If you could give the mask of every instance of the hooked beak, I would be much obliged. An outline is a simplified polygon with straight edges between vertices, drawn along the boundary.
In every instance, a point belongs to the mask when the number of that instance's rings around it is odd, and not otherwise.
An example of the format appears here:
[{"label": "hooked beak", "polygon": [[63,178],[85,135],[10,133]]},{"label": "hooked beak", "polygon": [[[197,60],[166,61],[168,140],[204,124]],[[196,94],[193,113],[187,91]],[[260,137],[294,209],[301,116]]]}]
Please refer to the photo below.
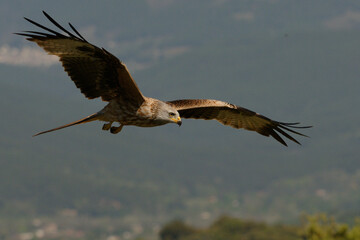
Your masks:
[{"label": "hooked beak", "polygon": [[180,126],[181,126],[182,122],[180,117],[176,118],[171,118],[172,122],[173,121]]}]

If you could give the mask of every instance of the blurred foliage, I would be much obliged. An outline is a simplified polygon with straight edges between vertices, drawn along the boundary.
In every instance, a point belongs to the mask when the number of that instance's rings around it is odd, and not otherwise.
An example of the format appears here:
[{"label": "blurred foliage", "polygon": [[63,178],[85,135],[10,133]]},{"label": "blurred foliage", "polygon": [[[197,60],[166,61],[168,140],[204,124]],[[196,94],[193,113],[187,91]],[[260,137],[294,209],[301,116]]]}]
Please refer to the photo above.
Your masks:
[{"label": "blurred foliage", "polygon": [[0,219],[0,239],[9,240],[19,239],[21,235],[41,236],[42,239],[66,239],[91,240],[112,239],[159,240],[360,240],[360,219],[352,224],[348,224],[336,222],[335,219],[324,214],[319,214],[315,215],[309,215],[302,218],[302,223],[297,225],[283,224],[272,224],[241,219],[228,216],[222,216],[217,219],[207,227],[203,227],[193,226],[182,220],[174,220],[166,223],[161,229],[145,230],[152,226],[141,225],[139,220],[132,221],[130,228],[124,223],[131,219],[113,218],[77,217],[45,218],[24,218]]},{"label": "blurred foliage", "polygon": [[160,239],[163,240],[222,240],[224,239],[229,240],[279,240],[300,240],[299,227],[280,225],[271,226],[264,223],[260,223],[251,221],[247,221],[226,216],[223,216],[218,219],[209,227],[205,229],[198,229],[190,226],[181,221],[174,221],[166,224],[160,232]]},{"label": "blurred foliage", "polygon": [[195,234],[199,232],[199,230],[184,223],[183,221],[179,220],[174,220],[163,227],[159,234],[160,239],[163,240],[179,240]]},{"label": "blurred foliage", "polygon": [[304,239],[309,240],[360,240],[360,220],[357,220],[353,227],[351,227],[346,224],[341,223],[337,223],[332,217],[329,217],[324,214],[318,214],[320,215],[311,216],[307,217],[306,222],[307,222],[304,228]]},{"label": "blurred foliage", "polygon": [[360,221],[357,221],[351,228],[349,225],[342,223],[338,223],[331,217],[329,217],[324,214],[305,216],[302,226],[278,225],[271,225],[264,223],[243,220],[227,216],[223,216],[216,220],[212,225],[205,229],[197,228],[188,225],[182,221],[176,220],[165,225],[160,231],[159,236],[161,240],[233,240],[298,240],[302,239],[307,240],[360,240]]}]

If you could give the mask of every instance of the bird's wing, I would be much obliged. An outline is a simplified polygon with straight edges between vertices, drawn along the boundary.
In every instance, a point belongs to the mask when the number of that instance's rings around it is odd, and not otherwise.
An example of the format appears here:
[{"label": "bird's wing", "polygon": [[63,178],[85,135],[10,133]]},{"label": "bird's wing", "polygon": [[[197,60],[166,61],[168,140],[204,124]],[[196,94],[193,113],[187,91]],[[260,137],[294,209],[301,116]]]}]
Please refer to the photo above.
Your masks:
[{"label": "bird's wing", "polygon": [[275,121],[252,111],[232,104],[216,100],[202,99],[186,99],[182,100],[178,100],[167,102],[177,109],[182,118],[189,118],[210,120],[214,119],[225,125],[228,125],[237,129],[242,128],[252,131],[255,131],[265,136],[271,136],[284,145],[288,146],[279,134],[280,134],[293,141],[300,144],[296,139],[289,135],[286,131],[303,136],[305,135],[291,129],[289,128],[308,128],[311,126],[294,126],[299,123],[287,123]]},{"label": "bird's wing", "polygon": [[43,11],[44,15],[57,27],[64,32],[64,34],[54,31],[27,18],[24,19],[48,32],[41,32],[27,31],[16,34],[28,37],[27,40],[35,42],[49,54],[58,56],[64,68],[75,84],[87,98],[91,99],[101,97],[103,101],[108,101],[119,96],[125,97],[125,99],[135,101],[140,105],[144,100],[144,98],[135,82],[132,78],[125,65],[117,58],[103,48],[99,48],[87,42],[73,26],[69,23],[73,33],[70,32],[60,25],[45,12]]}]

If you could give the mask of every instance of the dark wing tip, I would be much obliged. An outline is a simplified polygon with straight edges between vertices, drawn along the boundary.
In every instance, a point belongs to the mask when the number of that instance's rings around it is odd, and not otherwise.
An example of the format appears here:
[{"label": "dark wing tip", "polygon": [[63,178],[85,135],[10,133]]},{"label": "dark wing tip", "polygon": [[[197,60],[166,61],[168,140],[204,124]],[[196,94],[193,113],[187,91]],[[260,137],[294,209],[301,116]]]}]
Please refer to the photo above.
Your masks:
[{"label": "dark wing tip", "polygon": [[63,27],[57,22],[48,14],[44,11],[43,12],[43,13],[48,20],[61,30],[67,34],[71,37],[76,39],[80,39],[79,38],[67,30]]},{"label": "dark wing tip", "polygon": [[[272,128],[269,132],[269,136],[270,135],[275,139],[282,144],[287,147],[288,146],[284,140],[280,136],[275,130],[277,130],[275,127],[273,130]],[[296,140],[294,141],[298,143]],[[284,135],[284,136],[288,137],[285,135]],[[280,130],[279,132],[281,133]]]},{"label": "dark wing tip", "polygon": [[300,122],[292,123],[276,122],[277,123],[281,125],[287,126],[289,127],[302,129],[307,128],[311,128],[314,126],[294,126],[300,124]]},{"label": "dark wing tip", "polygon": [[68,23],[71,28],[83,41],[88,43],[88,42],[76,29],[70,22]]},{"label": "dark wing tip", "polygon": [[284,140],[277,134],[276,135],[275,131],[279,133],[288,139],[300,145],[302,144],[289,134],[286,131],[305,137],[310,137],[306,135],[292,129],[291,128],[301,129],[312,128],[312,126],[294,126],[299,124],[301,123],[290,123],[276,122],[274,121],[275,126],[272,126],[272,130],[274,131],[271,131],[268,133],[281,143],[286,146],[288,145],[284,144]]},{"label": "dark wing tip", "polygon": [[[41,39],[42,37],[51,38],[70,38],[81,41],[87,42],[83,36],[69,23],[69,24],[71,28],[74,32],[75,34],[72,33],[66,29],[53,19],[48,13],[43,10],[42,12],[49,21],[59,29],[65,33],[67,34],[67,36],[59,32],[55,31],[40,24],[26,17],[24,17],[25,20],[42,29],[48,32],[48,33],[26,31],[23,33],[16,33],[14,34],[20,35],[27,36],[34,39],[39,38]],[[33,33],[33,35],[27,34],[29,35],[24,35],[27,33]]]}]

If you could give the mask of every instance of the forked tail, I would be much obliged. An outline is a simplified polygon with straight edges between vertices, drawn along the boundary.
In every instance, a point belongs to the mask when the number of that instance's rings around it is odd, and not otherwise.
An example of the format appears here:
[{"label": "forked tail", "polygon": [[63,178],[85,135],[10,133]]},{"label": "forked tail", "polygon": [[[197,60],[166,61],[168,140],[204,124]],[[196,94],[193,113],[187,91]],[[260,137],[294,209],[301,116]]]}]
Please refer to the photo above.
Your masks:
[{"label": "forked tail", "polygon": [[93,114],[77,121],[71,123],[55,128],[45,131],[37,133],[38,134],[33,135],[33,137],[46,133],[58,130],[75,125],[76,125],[80,124],[97,120],[99,120],[99,117],[103,114],[99,112],[94,114]]}]

